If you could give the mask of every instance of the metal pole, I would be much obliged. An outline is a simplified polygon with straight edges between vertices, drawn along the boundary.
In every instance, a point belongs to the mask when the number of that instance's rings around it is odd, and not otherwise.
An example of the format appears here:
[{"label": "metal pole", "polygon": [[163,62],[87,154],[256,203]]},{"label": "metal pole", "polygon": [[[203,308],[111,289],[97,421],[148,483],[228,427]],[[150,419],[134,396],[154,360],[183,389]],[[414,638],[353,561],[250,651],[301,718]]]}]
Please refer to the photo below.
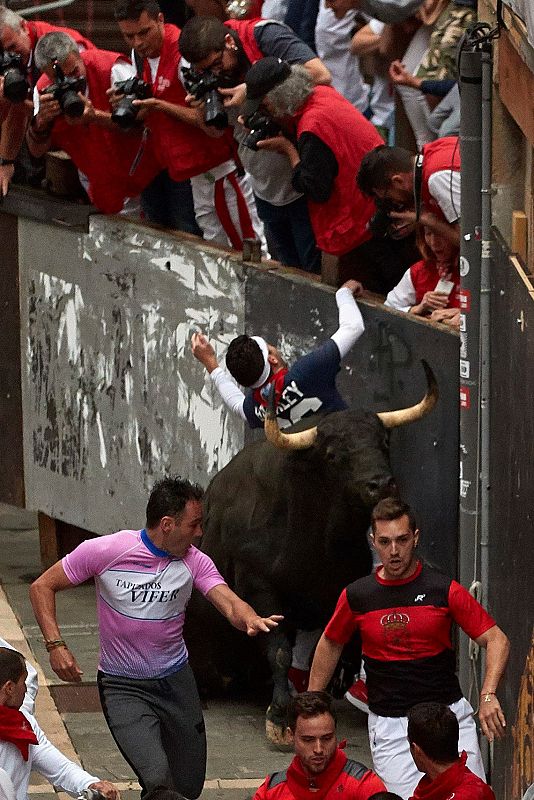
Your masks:
[{"label": "metal pole", "polygon": [[[460,147],[462,168],[461,193],[460,299],[461,309],[460,338],[460,456],[459,577],[461,584],[469,588],[478,574],[479,490],[479,433],[480,429],[479,398],[480,285],[481,275],[481,220],[482,216],[481,195],[482,138],[481,131],[482,79],[481,53],[467,41],[467,49],[461,50],[459,80],[461,99]],[[464,693],[468,696],[472,673],[467,637],[461,637],[459,652],[459,676]]]},{"label": "metal pole", "polygon": [[[492,132],[492,45],[488,42],[481,54],[482,72],[482,186],[481,190],[482,206],[481,281],[480,318],[480,422],[481,430],[480,453],[480,564],[481,602],[486,606],[488,601],[489,569],[490,456],[490,396],[491,374],[490,348],[491,256],[491,154]],[[484,737],[483,755],[490,770],[493,750],[489,750],[487,741]],[[482,649],[481,668],[483,676],[485,669],[486,651]]]}]

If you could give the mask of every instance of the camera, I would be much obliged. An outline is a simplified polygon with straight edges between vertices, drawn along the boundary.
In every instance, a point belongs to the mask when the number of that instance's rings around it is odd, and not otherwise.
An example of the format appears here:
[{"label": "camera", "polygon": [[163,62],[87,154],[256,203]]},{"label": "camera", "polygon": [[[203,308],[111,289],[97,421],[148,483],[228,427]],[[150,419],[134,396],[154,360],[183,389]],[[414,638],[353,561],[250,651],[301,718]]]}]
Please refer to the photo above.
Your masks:
[{"label": "camera", "polygon": [[224,130],[228,125],[228,116],[223,103],[221,96],[218,91],[219,83],[219,77],[211,71],[207,71],[199,73],[192,68],[182,68],[186,90],[197,100],[205,100],[204,122],[208,126],[214,127],[219,130]]},{"label": "camera", "polygon": [[262,112],[257,111],[247,117],[244,124],[249,130],[249,132],[242,141],[242,144],[252,150],[257,151],[258,149],[257,144],[262,140],[276,136],[281,132],[281,128],[273,118]]},{"label": "camera", "polygon": [[111,118],[114,123],[124,130],[129,130],[134,126],[140,109],[132,104],[134,100],[144,100],[152,97],[152,91],[150,85],[138,77],[134,76],[124,81],[118,82],[114,84],[114,89],[117,94],[124,95],[116,107],[112,112]]},{"label": "camera", "polygon": [[401,228],[397,228],[394,220],[391,219],[390,214],[393,210],[398,212],[408,210],[404,204],[394,202],[388,199],[381,200],[375,199],[377,210],[370,220],[368,226],[374,238],[382,238],[401,239],[408,235],[412,230],[412,226],[404,226]]},{"label": "camera", "polygon": [[58,63],[54,62],[53,67],[56,81],[53,85],[46,87],[41,94],[51,94],[55,100],[59,103],[61,110],[66,116],[73,118],[78,118],[83,116],[85,108],[84,101],[78,96],[78,92],[84,93],[86,89],[86,78],[66,77]]},{"label": "camera", "polygon": [[26,78],[26,71],[23,64],[21,56],[16,53],[8,51],[7,52],[0,48],[0,76],[4,76],[4,97],[13,103],[18,103],[22,102],[27,98],[29,90],[29,85]]}]

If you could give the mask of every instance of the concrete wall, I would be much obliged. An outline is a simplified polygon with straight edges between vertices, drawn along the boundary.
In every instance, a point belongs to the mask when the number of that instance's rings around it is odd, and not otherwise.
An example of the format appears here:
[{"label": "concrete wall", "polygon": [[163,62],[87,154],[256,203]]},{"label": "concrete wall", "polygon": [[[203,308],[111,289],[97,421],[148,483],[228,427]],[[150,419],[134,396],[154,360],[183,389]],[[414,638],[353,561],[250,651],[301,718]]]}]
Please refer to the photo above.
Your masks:
[{"label": "concrete wall", "polygon": [[[231,339],[241,331],[256,332],[278,344],[289,362],[313,347],[337,329],[337,313],[333,290],[298,273],[243,264],[233,255],[121,220],[92,216],[88,233],[53,228],[36,221],[19,218],[19,254],[23,356],[24,462],[27,505],[59,519],[97,533],[141,524],[147,494],[156,478],[174,471],[205,484],[242,447],[246,433],[242,422],[228,415],[189,349],[190,334],[198,326],[208,333],[221,357]],[[426,358],[436,373],[442,397],[436,410],[425,421],[391,433],[393,470],[406,498],[416,506],[424,533],[423,549],[452,573],[456,568],[458,457],[458,336],[441,327],[417,321],[375,305],[361,304],[368,330],[345,362],[339,380],[344,395],[351,404],[379,410],[407,406],[421,398],[425,388],[420,358]]]}]

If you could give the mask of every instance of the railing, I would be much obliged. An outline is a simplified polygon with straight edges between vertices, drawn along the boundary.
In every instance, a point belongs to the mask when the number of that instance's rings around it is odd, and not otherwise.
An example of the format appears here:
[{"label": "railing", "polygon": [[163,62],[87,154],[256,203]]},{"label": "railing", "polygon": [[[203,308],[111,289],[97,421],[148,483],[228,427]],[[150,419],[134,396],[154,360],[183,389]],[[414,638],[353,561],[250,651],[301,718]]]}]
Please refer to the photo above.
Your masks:
[{"label": "railing", "polygon": [[21,16],[26,17],[66,7],[72,5],[75,0],[57,0],[39,5],[30,5],[26,8],[24,8],[24,0],[12,0],[12,2],[6,2],[7,6],[21,15]]}]

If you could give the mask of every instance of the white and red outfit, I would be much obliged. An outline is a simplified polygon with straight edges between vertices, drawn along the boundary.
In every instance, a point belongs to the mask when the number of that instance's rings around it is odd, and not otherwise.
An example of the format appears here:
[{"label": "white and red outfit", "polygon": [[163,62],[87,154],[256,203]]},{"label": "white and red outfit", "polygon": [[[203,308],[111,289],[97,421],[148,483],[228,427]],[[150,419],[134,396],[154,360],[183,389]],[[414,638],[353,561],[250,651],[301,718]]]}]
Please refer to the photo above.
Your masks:
[{"label": "white and red outfit", "polygon": [[[159,111],[153,111],[146,117],[145,124],[152,133],[154,146],[161,164],[161,169],[167,169],[171,179],[175,181],[191,180],[196,219],[207,240],[242,249],[242,238],[263,238],[263,227],[256,214],[252,193],[245,179],[237,174],[232,131],[229,127],[221,138],[210,137],[202,130]],[[188,107],[185,101],[186,93],[180,77],[181,56],[178,47],[180,29],[173,25],[165,24],[163,45],[159,57],[143,61],[143,79],[151,84],[154,97],[179,106]]]},{"label": "white and red outfit", "polygon": [[463,695],[455,672],[456,658],[451,639],[452,625],[454,621],[474,640],[495,625],[494,620],[462,586],[428,565],[419,561],[414,574],[404,580],[390,581],[379,577],[380,567],[372,574],[349,585],[341,595],[333,615],[323,635],[338,644],[347,644],[357,629],[361,637],[369,700],[369,736],[374,768],[389,790],[409,799],[423,775],[416,768],[409,750],[406,714],[411,707],[420,702],[434,701],[447,704],[458,718],[460,731],[460,747],[468,753],[469,767],[481,778],[485,778],[477,737],[472,708]]},{"label": "white and red outfit", "polygon": [[461,213],[460,190],[461,183],[460,168],[460,151],[459,138],[455,136],[441,138],[423,146],[422,151],[423,157],[421,195],[422,205],[424,209],[431,212],[446,222],[453,223],[458,221]]},{"label": "white and red outfit", "polygon": [[26,709],[19,710],[0,706],[0,769],[4,770],[10,780],[15,793],[16,800],[27,800],[29,783],[32,770],[43,776],[54,786],[59,787],[73,796],[78,796],[92,784],[99,782],[99,778],[91,775],[75,763],[66,758],[47,738],[35,719]]},{"label": "white and red outfit", "polygon": [[452,281],[454,286],[449,295],[447,308],[458,308],[460,304],[459,300],[460,278],[457,264],[452,271],[449,267],[439,268],[434,261],[421,260],[412,265],[406,272],[399,283],[388,293],[384,305],[401,311],[408,312],[412,306],[419,304],[422,300],[426,292],[434,292],[440,279]]},{"label": "white and red outfit", "polygon": [[[88,194],[93,204],[104,213],[119,213],[126,198],[136,197],[161,170],[150,143],[142,144],[142,135],[140,131],[123,132],[95,124],[83,125],[70,125],[62,114],[54,122],[51,137],[52,148],[66,151],[78,169],[88,179]],[[128,60],[120,54],[104,50],[90,49],[79,53],[85,65],[88,95],[95,109],[109,112],[109,99],[106,92],[113,83],[112,73],[117,64],[123,64],[128,67]],[[43,74],[36,85],[36,98],[52,81]],[[131,176],[132,167],[137,158],[138,162]]]},{"label": "white and red outfit", "polygon": [[76,30],[66,27],[53,25],[43,21],[26,21],[26,28],[30,41],[31,52],[30,56],[30,60],[27,66],[32,86],[36,84],[40,74],[35,67],[33,57],[35,47],[40,38],[49,33],[54,32],[61,32],[70,36],[76,43],[80,52],[87,50],[96,49],[93,43]]},{"label": "white and red outfit", "polygon": [[310,216],[318,247],[325,252],[338,256],[347,253],[370,239],[368,224],[375,210],[374,200],[363,195],[356,183],[356,178],[363,156],[384,142],[372,124],[331,86],[316,86],[311,95],[294,116],[297,127],[297,138],[306,132],[315,135],[331,150],[337,162],[338,170],[329,199],[321,203],[308,200]]},{"label": "white and red outfit", "polygon": [[377,775],[360,763],[349,759],[339,746],[324,771],[310,778],[303,768],[299,758],[295,755],[287,770],[269,775],[255,793],[253,800],[337,800],[340,796],[345,800],[368,800],[374,793],[386,791],[386,787]]},{"label": "white and red outfit", "polygon": [[411,800],[495,800],[495,796],[491,788],[466,766],[467,754],[463,751],[457,762],[450,767],[432,781],[426,774],[421,780],[417,786]]}]

